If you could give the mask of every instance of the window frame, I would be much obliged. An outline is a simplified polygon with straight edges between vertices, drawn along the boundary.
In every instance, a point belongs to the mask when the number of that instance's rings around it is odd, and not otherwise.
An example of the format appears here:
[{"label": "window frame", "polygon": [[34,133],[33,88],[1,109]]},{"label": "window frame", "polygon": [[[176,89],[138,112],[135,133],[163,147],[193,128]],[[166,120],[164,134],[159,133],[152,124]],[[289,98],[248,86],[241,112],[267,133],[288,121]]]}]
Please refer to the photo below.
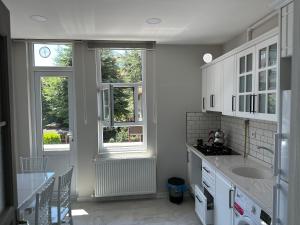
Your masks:
[{"label": "window frame", "polygon": [[[101,49],[96,49],[96,62],[97,84],[97,94],[98,116],[97,120],[98,126],[98,154],[113,153],[143,152],[147,151],[147,115],[146,92],[146,49],[135,49],[137,50],[141,50],[142,70],[142,83],[102,83],[101,64]],[[101,93],[104,85],[110,86],[110,90],[109,90],[112,106],[111,108],[113,112],[113,101],[112,99],[113,91],[112,91],[114,87],[118,88],[123,87],[134,87],[134,104],[135,122],[111,122],[110,124],[106,124],[106,126],[102,120],[102,97]],[[116,142],[114,146],[105,146],[105,143],[103,141],[103,128],[106,127],[128,127],[132,126],[143,126],[143,141],[141,145],[135,144],[125,146],[124,143],[120,143],[119,147]],[[143,92],[142,97],[142,103],[143,121],[138,121],[138,109],[137,105],[138,101],[138,87],[142,87]],[[111,121],[113,121],[113,115],[111,111],[110,112]],[[117,48],[123,50],[129,50],[131,49],[125,48]],[[114,50],[118,49],[110,48]]]}]

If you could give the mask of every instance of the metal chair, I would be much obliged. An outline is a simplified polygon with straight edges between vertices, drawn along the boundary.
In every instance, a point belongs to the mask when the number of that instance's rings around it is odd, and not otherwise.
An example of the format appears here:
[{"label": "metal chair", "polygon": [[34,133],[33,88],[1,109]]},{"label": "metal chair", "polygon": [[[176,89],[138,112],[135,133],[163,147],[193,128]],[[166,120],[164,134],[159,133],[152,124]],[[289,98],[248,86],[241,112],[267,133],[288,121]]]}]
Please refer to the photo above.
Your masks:
[{"label": "metal chair", "polygon": [[47,163],[47,158],[45,157],[20,157],[20,165],[21,171],[22,173],[35,172],[44,172],[46,171]]},{"label": "metal chair", "polygon": [[71,225],[73,225],[72,213],[71,208],[71,184],[73,171],[73,167],[70,169],[64,174],[58,178],[57,202],[57,204],[51,208],[52,214],[52,224],[56,225],[60,225],[63,223],[67,223]]},{"label": "metal chair", "polygon": [[54,186],[55,178],[52,178],[43,189],[41,192],[36,194],[35,209],[35,217],[34,222],[35,220],[35,225],[51,225],[51,205],[53,190]]}]

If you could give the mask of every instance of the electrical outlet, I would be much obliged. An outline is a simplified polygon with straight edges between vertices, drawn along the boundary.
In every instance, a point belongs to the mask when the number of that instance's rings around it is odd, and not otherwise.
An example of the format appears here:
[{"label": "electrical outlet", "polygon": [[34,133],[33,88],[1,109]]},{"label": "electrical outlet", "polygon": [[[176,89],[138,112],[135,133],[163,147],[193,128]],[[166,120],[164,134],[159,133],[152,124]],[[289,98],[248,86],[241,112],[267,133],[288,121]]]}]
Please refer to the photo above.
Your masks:
[{"label": "electrical outlet", "polygon": [[250,134],[251,138],[256,138],[256,131],[255,130],[251,130]]}]

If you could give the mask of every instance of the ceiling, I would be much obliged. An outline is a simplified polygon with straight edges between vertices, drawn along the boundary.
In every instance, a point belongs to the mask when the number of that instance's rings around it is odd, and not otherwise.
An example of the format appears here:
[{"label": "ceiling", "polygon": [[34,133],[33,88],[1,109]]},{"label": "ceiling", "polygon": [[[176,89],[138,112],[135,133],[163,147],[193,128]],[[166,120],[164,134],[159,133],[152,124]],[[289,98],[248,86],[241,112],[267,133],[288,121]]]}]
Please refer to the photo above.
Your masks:
[{"label": "ceiling", "polygon": [[[20,0],[2,0],[11,11],[11,25],[13,38],[43,39],[71,39],[94,40],[149,40],[167,44],[220,44],[229,40],[243,31],[250,25],[265,15],[270,12],[270,5],[272,0]],[[160,24],[152,25],[146,23],[145,20],[152,17],[159,18],[163,21]],[[33,15],[40,15],[49,19],[45,22],[38,22],[34,21],[29,17]]]}]

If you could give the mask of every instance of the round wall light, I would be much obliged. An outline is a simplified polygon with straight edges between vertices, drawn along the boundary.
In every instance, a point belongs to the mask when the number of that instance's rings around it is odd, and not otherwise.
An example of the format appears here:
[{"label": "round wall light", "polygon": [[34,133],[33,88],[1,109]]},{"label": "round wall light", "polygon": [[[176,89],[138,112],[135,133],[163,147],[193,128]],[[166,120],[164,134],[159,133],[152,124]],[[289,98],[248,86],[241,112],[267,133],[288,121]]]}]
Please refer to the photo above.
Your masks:
[{"label": "round wall light", "polygon": [[205,53],[203,56],[203,60],[205,63],[209,63],[212,62],[213,58],[212,54],[210,53]]}]

